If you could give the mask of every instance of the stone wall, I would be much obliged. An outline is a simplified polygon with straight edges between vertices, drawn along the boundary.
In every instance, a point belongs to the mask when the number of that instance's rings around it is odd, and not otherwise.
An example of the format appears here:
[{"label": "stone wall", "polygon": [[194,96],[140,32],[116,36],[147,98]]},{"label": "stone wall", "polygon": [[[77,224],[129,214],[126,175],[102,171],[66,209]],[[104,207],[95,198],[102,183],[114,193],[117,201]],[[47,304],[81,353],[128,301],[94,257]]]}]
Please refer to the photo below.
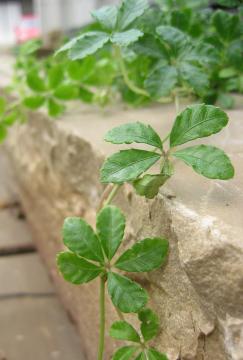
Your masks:
[{"label": "stone wall", "polygon": [[[243,191],[242,166],[243,148],[242,133],[243,127],[241,110],[230,111],[230,126],[220,134],[203,142],[212,142],[225,149],[231,157],[236,169],[236,178],[228,182],[210,181],[200,177],[182,164],[177,163],[175,176],[154,200],[145,200],[135,195],[128,185],[114,202],[123,209],[127,217],[126,237],[125,246],[147,236],[166,236],[170,243],[170,252],[168,260],[164,267],[145,276],[134,277],[149,291],[151,298],[151,306],[158,312],[161,322],[161,331],[155,345],[162,351],[167,352],[170,360],[224,360],[228,359],[243,360],[243,264],[242,205]],[[51,276],[72,319],[76,322],[81,336],[83,349],[87,360],[96,359],[98,312],[97,306],[98,292],[98,282],[81,286],[73,286],[65,282],[58,273],[55,262],[56,253],[62,249],[61,228],[64,217],[72,215],[81,216],[94,225],[95,213],[103,188],[99,182],[99,169],[105,155],[117,150],[116,146],[103,143],[102,139],[105,132],[113,126],[130,121],[138,120],[148,122],[162,135],[168,131],[175,115],[172,108],[164,106],[138,110],[106,110],[102,113],[99,109],[85,107],[79,111],[74,109],[58,121],[49,120],[44,114],[30,114],[29,123],[12,129],[7,145],[7,150],[18,180],[19,193],[40,252],[47,265]],[[110,301],[107,301],[108,323],[117,318]],[[107,336],[108,349],[106,358],[109,359],[115,345]]]}]

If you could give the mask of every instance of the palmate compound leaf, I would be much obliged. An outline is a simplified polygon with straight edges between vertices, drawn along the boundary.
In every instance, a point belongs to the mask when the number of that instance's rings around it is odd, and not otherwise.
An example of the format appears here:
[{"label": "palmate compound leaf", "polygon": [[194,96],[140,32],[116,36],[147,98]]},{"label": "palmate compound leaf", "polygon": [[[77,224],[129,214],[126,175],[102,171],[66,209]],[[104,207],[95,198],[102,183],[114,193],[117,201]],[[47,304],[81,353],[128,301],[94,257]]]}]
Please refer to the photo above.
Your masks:
[{"label": "palmate compound leaf", "polygon": [[132,272],[146,272],[151,271],[158,268],[165,262],[168,252],[169,245],[167,239],[157,238],[147,238],[134,244],[131,249],[129,249],[122,254],[115,263],[115,267],[121,270]]},{"label": "palmate compound leaf", "polygon": [[217,10],[214,14],[212,18],[213,25],[214,25],[216,29],[218,34],[222,39],[224,41],[228,41],[232,40],[238,36],[239,35],[240,36],[240,17],[234,14],[231,14],[228,12],[220,10]]},{"label": "palmate compound leaf", "polygon": [[111,42],[121,47],[125,47],[135,42],[141,37],[143,36],[143,32],[142,32],[139,30],[135,29],[131,29],[123,32],[115,32],[111,37]]},{"label": "palmate compound leaf", "polygon": [[137,350],[137,347],[133,346],[126,346],[119,348],[114,354],[111,360],[131,360],[133,355],[134,355]]},{"label": "palmate compound leaf", "polygon": [[140,285],[126,277],[109,271],[108,276],[108,292],[114,305],[121,311],[125,313],[136,313],[145,306],[148,300],[148,294]]},{"label": "palmate compound leaf", "polygon": [[106,256],[108,260],[111,260],[115,254],[121,243],[124,235],[125,225],[125,217],[119,208],[112,206],[106,206],[101,210],[97,216],[96,229],[104,251]]},{"label": "palmate compound leaf", "polygon": [[132,325],[125,321],[117,321],[113,323],[110,329],[109,334],[112,337],[119,340],[123,340],[140,343],[140,337],[139,335]]},{"label": "palmate compound leaf", "polygon": [[150,73],[146,80],[144,84],[145,88],[151,96],[152,98],[157,99],[161,98],[162,97],[170,95],[170,94],[172,90],[175,86],[178,80],[178,76],[177,69],[173,66],[168,65],[164,65]]},{"label": "palmate compound leaf", "polygon": [[173,147],[187,142],[195,139],[209,136],[218,132],[227,125],[228,121],[228,116],[224,111],[217,107],[210,105],[200,104],[189,106],[177,116],[172,129],[170,136],[170,146]]},{"label": "palmate compound leaf", "polygon": [[147,0],[123,0],[118,12],[117,21],[117,27],[118,31],[120,31],[124,30],[136,19],[143,14],[148,7],[149,7],[148,2]]},{"label": "palmate compound leaf", "polygon": [[101,24],[101,26],[108,30],[114,30],[116,26],[117,21],[118,7],[116,6],[104,6],[99,9],[92,12],[91,13],[91,14],[94,18],[96,20]]},{"label": "palmate compound leaf", "polygon": [[135,189],[136,193],[140,195],[140,196],[144,196],[149,199],[151,199],[155,197],[158,193],[161,186],[168,180],[170,176],[165,175],[161,174],[153,175],[147,174],[143,176],[143,177],[133,181],[133,186]]},{"label": "palmate compound leaf", "polygon": [[135,180],[139,176],[147,170],[160,159],[161,155],[154,152],[142,150],[133,149],[129,150],[123,150],[119,152],[114,154],[108,158],[106,160],[101,169],[101,183],[115,183],[120,184],[124,182]]},{"label": "palmate compound leaf", "polygon": [[221,150],[213,146],[199,145],[190,147],[174,152],[173,156],[180,159],[190,166],[198,173],[208,178],[213,179],[228,180],[234,176],[234,169],[228,156]]},{"label": "palmate compound leaf", "polygon": [[61,252],[57,257],[57,263],[59,270],[62,274],[65,280],[74,284],[81,284],[86,283],[92,280],[102,273],[102,269],[91,263],[81,258],[75,254],[70,252]]},{"label": "palmate compound leaf", "polygon": [[150,145],[157,148],[162,149],[162,143],[160,137],[150,125],[146,125],[140,122],[130,123],[126,124],[116,127],[106,133],[104,140],[110,142],[114,144],[122,144],[141,143]]},{"label": "palmate compound leaf", "polygon": [[158,317],[151,309],[147,308],[146,309],[142,309],[138,314],[139,320],[141,321],[141,325],[140,327],[143,337],[146,342],[157,336],[159,329],[159,321]]},{"label": "palmate compound leaf", "polygon": [[65,219],[63,227],[63,240],[65,245],[72,251],[80,256],[85,258],[103,263],[104,259],[102,249],[98,238],[89,224],[86,223],[83,219],[76,217],[70,217]]}]

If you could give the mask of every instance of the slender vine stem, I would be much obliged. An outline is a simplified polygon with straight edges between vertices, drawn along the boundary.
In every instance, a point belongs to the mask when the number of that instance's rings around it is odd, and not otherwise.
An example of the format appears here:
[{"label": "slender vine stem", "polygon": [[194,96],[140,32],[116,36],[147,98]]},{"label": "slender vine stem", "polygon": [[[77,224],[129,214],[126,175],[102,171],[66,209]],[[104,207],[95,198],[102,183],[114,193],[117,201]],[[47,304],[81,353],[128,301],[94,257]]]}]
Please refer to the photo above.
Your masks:
[{"label": "slender vine stem", "polygon": [[104,351],[105,337],[105,284],[106,280],[104,276],[101,276],[100,279],[100,286],[99,305],[100,316],[99,335],[99,343],[98,356],[97,360],[103,360]]},{"label": "slender vine stem", "polygon": [[122,55],[120,47],[116,45],[114,45],[115,55],[119,65],[124,81],[129,88],[134,92],[140,95],[142,95],[148,97],[149,97],[149,95],[145,90],[138,87],[131,81],[128,75],[127,71]]},{"label": "slender vine stem", "polygon": [[113,187],[110,193],[105,201],[104,200],[103,207],[109,205],[112,201],[118,192],[122,185],[120,184],[115,184],[117,185],[113,185]]}]

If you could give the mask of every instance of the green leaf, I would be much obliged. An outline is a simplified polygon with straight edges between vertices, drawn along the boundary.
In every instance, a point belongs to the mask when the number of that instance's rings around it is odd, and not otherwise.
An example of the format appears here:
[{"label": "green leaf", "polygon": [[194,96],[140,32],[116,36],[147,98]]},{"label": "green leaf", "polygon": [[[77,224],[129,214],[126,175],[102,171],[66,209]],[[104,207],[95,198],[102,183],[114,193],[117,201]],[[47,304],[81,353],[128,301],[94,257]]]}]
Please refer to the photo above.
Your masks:
[{"label": "green leaf", "polygon": [[120,310],[125,313],[135,313],[145,306],[148,300],[148,296],[146,291],[139,285],[128,278],[109,271],[108,276],[108,291],[112,301],[115,306]]},{"label": "green leaf", "polygon": [[45,101],[45,97],[38,95],[34,96],[26,97],[23,101],[24,105],[29,108],[33,110],[35,110],[39,108],[43,105]]},{"label": "green leaf", "polygon": [[160,159],[161,155],[157,154],[158,153],[142,150],[133,149],[129,150],[123,150],[119,152],[114,154],[107,159],[103,165],[101,169],[101,183],[116,183],[120,184],[124,182],[135,180],[139,176],[147,170]]},{"label": "green leaf", "polygon": [[135,42],[141,37],[143,36],[143,33],[139,30],[133,29],[122,32],[115,32],[111,37],[111,42],[121,47],[125,47]]},{"label": "green leaf", "polygon": [[42,41],[39,39],[35,39],[28,41],[23,44],[20,48],[20,53],[22,56],[26,56],[30,55],[34,53],[39,49],[40,49],[42,45]]},{"label": "green leaf", "polygon": [[243,54],[243,39],[238,39],[230,43],[227,52],[227,57],[231,65],[235,66],[234,67],[242,72],[243,72],[243,60],[242,62]]},{"label": "green leaf", "polygon": [[108,30],[114,30],[117,22],[118,9],[117,6],[104,6],[99,9],[92,12],[91,13],[95,20],[96,19],[101,25],[101,26]]},{"label": "green leaf", "polygon": [[64,76],[64,72],[62,66],[60,65],[55,65],[49,69],[48,74],[48,84],[50,89],[54,89],[58,87],[63,80]]},{"label": "green leaf", "polygon": [[4,114],[5,112],[6,106],[6,102],[5,98],[1,97],[0,98],[0,116]]},{"label": "green leaf", "polygon": [[139,17],[147,10],[149,5],[148,4],[147,0],[123,0],[118,12],[117,22],[117,26],[118,30],[123,30],[127,28],[133,21]]},{"label": "green leaf", "polygon": [[109,334],[111,337],[119,340],[123,340],[140,343],[140,337],[139,335],[132,325],[125,321],[117,321],[113,323],[110,329]]},{"label": "green leaf", "polygon": [[2,121],[5,126],[12,126],[18,118],[19,116],[19,112],[16,110],[11,111],[13,112],[8,113],[8,115],[4,116],[4,117]]},{"label": "green leaf", "polygon": [[125,225],[125,217],[119,208],[112,206],[105,206],[99,213],[97,217],[97,223],[96,225],[97,233],[101,242],[103,249],[108,260],[111,260],[115,254],[121,243],[124,235]]},{"label": "green leaf", "polygon": [[63,252],[58,254],[57,259],[57,263],[59,270],[62,274],[65,280],[74,284],[81,284],[86,283],[92,280],[98,276],[102,271],[102,269],[91,263],[79,257],[75,254],[68,252]]},{"label": "green leaf", "polygon": [[159,59],[163,58],[167,60],[168,56],[164,46],[153,36],[148,34],[146,34],[141,38],[135,43],[134,43],[132,48],[138,55],[142,55],[157,59]]},{"label": "green leaf", "polygon": [[81,256],[85,258],[103,263],[104,259],[102,249],[98,238],[89,224],[82,219],[77,217],[70,217],[65,219],[63,229],[63,240],[65,245],[72,251]]},{"label": "green leaf", "polygon": [[177,57],[183,50],[184,52],[186,47],[189,43],[189,37],[184,33],[178,29],[171,26],[160,26],[156,28],[156,32],[159,36],[160,41],[161,41],[168,45],[173,54],[173,55]]},{"label": "green leaf", "polygon": [[96,31],[98,32],[89,32],[82,35],[81,35],[71,47],[69,51],[69,58],[73,60],[82,59],[90,55],[95,53],[100,49],[108,42],[110,38],[108,34],[104,32],[100,32]]},{"label": "green leaf", "polygon": [[151,348],[147,350],[147,360],[169,360],[167,356],[164,354],[163,354],[152,348]]},{"label": "green leaf", "polygon": [[146,309],[142,309],[138,314],[139,319],[141,322],[141,332],[143,336],[143,337],[146,342],[157,336],[159,329],[159,321],[158,317],[151,309],[147,308]]},{"label": "green leaf", "polygon": [[2,124],[0,124],[0,143],[2,143],[5,139],[7,136],[7,131],[6,127]]},{"label": "green leaf", "polygon": [[180,64],[180,68],[179,70],[181,78],[185,81],[194,89],[197,94],[201,95],[205,93],[208,90],[209,86],[209,78],[205,70],[197,66],[184,62]]},{"label": "green leaf", "polygon": [[149,75],[144,84],[145,88],[154,99],[158,99],[162,97],[170,95],[178,80],[178,78],[177,69],[173,66],[166,65],[156,69],[151,73]]},{"label": "green leaf", "polygon": [[193,44],[190,49],[186,49],[188,50],[183,54],[183,61],[187,62],[191,62],[193,64],[199,64],[206,67],[210,66],[214,66],[218,64],[220,60],[220,57],[218,49],[214,46],[210,44],[199,42],[200,43]]},{"label": "green leaf", "polygon": [[134,359],[137,360],[147,360],[146,356],[144,352],[142,352]]},{"label": "green leaf", "polygon": [[43,79],[39,76],[38,71],[34,70],[31,70],[27,75],[27,83],[30,88],[34,91],[39,92],[44,92],[46,89],[45,83]]},{"label": "green leaf", "polygon": [[222,6],[229,7],[235,7],[241,4],[240,3],[241,0],[217,0],[216,3]]},{"label": "green leaf", "polygon": [[209,136],[218,132],[227,125],[228,121],[228,117],[226,113],[222,110],[217,107],[210,105],[200,104],[189,106],[177,116],[172,129],[170,136],[170,146],[173,147],[187,142],[195,139]]},{"label": "green leaf", "polygon": [[239,18],[237,15],[231,14],[228,12],[220,10],[219,10],[214,13],[214,14],[212,18],[213,25],[214,25],[220,38],[224,41],[230,41],[232,40],[239,35],[240,30],[239,29]]},{"label": "green leaf", "polygon": [[147,174],[142,177],[132,182],[137,194],[141,196],[145,196],[146,198],[151,199],[155,197],[158,193],[161,186],[167,181],[169,177],[165,175],[161,174],[153,175]]},{"label": "green leaf", "polygon": [[217,100],[220,106],[221,107],[225,109],[232,109],[234,106],[234,99],[230,94],[224,93],[220,93]]},{"label": "green leaf", "polygon": [[182,150],[176,151],[173,156],[180,159],[190,166],[198,173],[206,177],[211,179],[215,179],[228,180],[234,176],[234,169],[228,156],[221,150],[213,146],[199,145],[186,148]]},{"label": "green leaf", "polygon": [[94,99],[94,96],[95,94],[89,90],[82,87],[79,88],[79,93],[78,95],[79,99],[86,103],[92,103]]},{"label": "green leaf", "polygon": [[110,142],[114,144],[122,144],[141,143],[150,145],[157,148],[162,149],[162,143],[160,137],[150,125],[146,125],[140,122],[136,122],[134,123],[130,123],[122,125],[118,127],[113,128],[112,130],[108,131],[104,138],[105,141]]},{"label": "green leaf", "polygon": [[115,263],[115,267],[121,270],[129,272],[146,272],[151,271],[160,267],[165,261],[167,257],[169,245],[167,239],[157,238],[147,238],[134,244],[131,249],[129,249],[122,254]]},{"label": "green leaf", "polygon": [[79,93],[79,89],[77,86],[70,84],[63,84],[59,86],[58,86],[54,92],[53,95],[57,98],[65,101],[77,98]]},{"label": "green leaf", "polygon": [[237,73],[236,69],[235,69],[231,67],[226,67],[228,68],[225,68],[219,71],[219,78],[223,79],[227,79],[233,77],[234,77],[238,74]]},{"label": "green leaf", "polygon": [[60,115],[64,112],[65,108],[63,105],[55,101],[54,99],[50,98],[47,103],[48,108],[48,112],[49,116],[54,117],[56,117]]},{"label": "green leaf", "polygon": [[125,346],[123,347],[118,349],[115,353],[112,358],[112,360],[131,360],[132,356],[137,351],[137,347],[133,346]]}]

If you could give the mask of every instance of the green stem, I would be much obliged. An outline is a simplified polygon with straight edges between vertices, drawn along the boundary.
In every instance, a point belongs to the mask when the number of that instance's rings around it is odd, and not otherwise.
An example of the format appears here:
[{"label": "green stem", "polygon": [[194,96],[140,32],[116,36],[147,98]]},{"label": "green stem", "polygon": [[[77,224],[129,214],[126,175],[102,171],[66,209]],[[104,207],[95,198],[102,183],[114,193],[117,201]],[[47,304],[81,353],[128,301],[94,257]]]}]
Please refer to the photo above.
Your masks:
[{"label": "green stem", "polygon": [[98,355],[97,360],[103,360],[104,351],[105,335],[105,281],[106,281],[104,276],[101,276],[100,279],[100,286],[99,305],[100,316],[99,335],[99,344]]},{"label": "green stem", "polygon": [[121,50],[119,46],[114,45],[115,53],[117,59],[124,81],[129,88],[134,92],[140,95],[144,96],[149,97],[149,95],[145,90],[138,87],[130,80],[128,75],[127,71],[122,55]]},{"label": "green stem", "polygon": [[117,184],[113,186],[113,188],[110,193],[106,200],[104,202],[103,207],[104,207],[110,204],[116,195],[122,185],[121,184]]},{"label": "green stem", "polygon": [[115,309],[120,320],[124,321],[125,319],[121,311],[116,307],[115,308]]}]

